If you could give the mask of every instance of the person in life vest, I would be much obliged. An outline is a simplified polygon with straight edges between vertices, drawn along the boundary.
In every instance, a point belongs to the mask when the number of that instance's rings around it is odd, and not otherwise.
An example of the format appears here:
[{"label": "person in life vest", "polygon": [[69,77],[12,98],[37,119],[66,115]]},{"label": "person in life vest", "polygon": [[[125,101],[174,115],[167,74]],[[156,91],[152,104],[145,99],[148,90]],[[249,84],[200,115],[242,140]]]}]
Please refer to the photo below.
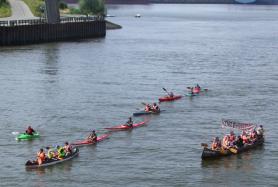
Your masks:
[{"label": "person in life vest", "polygon": [[222,141],[222,145],[223,149],[229,149],[230,147],[229,135],[228,135],[224,136],[224,137]]},{"label": "person in life vest", "polygon": [[93,142],[97,142],[97,135],[94,129],[91,134],[87,137],[87,140]]},{"label": "person in life vest", "polygon": [[233,131],[231,131],[229,136],[229,140],[232,144],[236,139],[236,137]]},{"label": "person in life vest", "polygon": [[213,150],[217,150],[221,148],[221,142],[219,138],[220,137],[215,137],[212,143],[211,148]]},{"label": "person in life vest", "polygon": [[132,128],[133,126],[133,122],[132,117],[129,117],[129,118],[125,125]]},{"label": "person in life vest", "polygon": [[58,145],[56,148],[57,148],[57,158],[59,159],[63,159],[66,155],[64,148]]},{"label": "person in life vest", "polygon": [[169,97],[173,98],[174,97],[174,93],[172,92],[170,92]]},{"label": "person in life vest", "polygon": [[151,111],[151,106],[148,104],[146,104],[145,109],[146,113],[147,112]]},{"label": "person in life vest", "polygon": [[152,107],[152,111],[157,112],[161,111],[160,110],[159,106],[155,103],[153,103]]},{"label": "person in life vest", "polygon": [[254,129],[251,133],[250,138],[252,142],[255,142],[256,141],[258,137],[256,129],[255,131]]},{"label": "person in life vest", "polygon": [[33,135],[33,133],[37,132],[30,126],[29,125],[26,131],[25,130],[26,134],[31,135]]},{"label": "person in life vest", "polygon": [[37,161],[40,166],[44,161],[45,161],[46,157],[43,149],[41,148],[37,154]]},{"label": "person in life vest", "polygon": [[47,151],[47,155],[48,159],[53,159],[55,156],[55,150],[53,148],[47,147],[46,146]]},{"label": "person in life vest", "polygon": [[235,144],[236,148],[238,149],[244,146],[243,140],[240,135],[239,137],[238,135],[237,139],[234,144]]},{"label": "person in life vest", "polygon": [[66,155],[66,156],[70,154],[72,154],[72,146],[67,142],[65,142],[64,151],[65,149]]},{"label": "person in life vest", "polygon": [[243,131],[241,137],[243,140],[244,145],[245,144],[249,143],[249,140],[245,131]]},{"label": "person in life vest", "polygon": [[257,135],[260,137],[263,137],[264,131],[263,126],[261,125],[255,130],[257,131]]}]

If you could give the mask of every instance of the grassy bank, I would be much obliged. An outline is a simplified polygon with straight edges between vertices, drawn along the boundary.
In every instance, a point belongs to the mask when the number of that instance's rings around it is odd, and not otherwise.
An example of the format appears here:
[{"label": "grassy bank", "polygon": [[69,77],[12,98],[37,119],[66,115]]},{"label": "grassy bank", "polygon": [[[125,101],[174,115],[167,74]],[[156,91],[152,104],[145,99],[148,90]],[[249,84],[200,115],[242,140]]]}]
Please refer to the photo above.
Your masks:
[{"label": "grassy bank", "polygon": [[30,9],[32,11],[33,15],[38,17],[42,16],[41,11],[40,13],[40,8],[43,4],[44,3],[43,0],[23,0],[27,5]]},{"label": "grassy bank", "polygon": [[0,18],[7,17],[11,16],[11,9],[9,3],[4,3],[0,5]]}]

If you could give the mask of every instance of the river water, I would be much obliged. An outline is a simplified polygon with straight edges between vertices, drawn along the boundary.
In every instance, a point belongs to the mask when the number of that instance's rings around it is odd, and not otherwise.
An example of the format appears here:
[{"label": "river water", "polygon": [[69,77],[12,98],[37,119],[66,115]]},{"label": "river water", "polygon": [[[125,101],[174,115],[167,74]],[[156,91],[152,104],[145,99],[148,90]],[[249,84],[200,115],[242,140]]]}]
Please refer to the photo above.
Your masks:
[{"label": "river water", "polygon": [[[1,123],[0,139],[1,161],[0,186],[175,186],[276,186],[278,178],[277,124],[278,92],[278,11],[276,6],[210,5],[145,5],[140,6],[113,6],[108,9],[109,14],[117,16],[109,19],[123,26],[121,30],[107,31],[107,38],[16,47],[0,48],[0,99]],[[161,108],[167,111],[151,118],[148,125],[131,131],[114,133],[111,137],[95,146],[81,148],[79,157],[66,163],[39,170],[26,170],[24,166],[26,160],[35,158],[36,151],[42,146],[63,144],[65,140],[72,142],[87,136],[89,130],[96,129],[99,134],[106,132],[102,128],[124,123],[133,112],[142,107],[141,102],[153,102],[166,93],[160,88],[164,87],[177,93],[184,94],[187,87],[197,83],[209,89],[208,93],[191,99],[187,97],[172,103],[161,104]],[[240,155],[207,162],[201,160],[202,142],[209,143],[213,136],[222,135],[228,132],[220,128],[221,118],[226,118],[263,124],[266,130],[266,142],[263,147]],[[12,132],[23,131],[29,123],[42,134],[42,139],[29,142],[16,142]],[[133,18],[137,13],[141,14],[142,18]],[[135,118],[136,122],[144,118]]]}]

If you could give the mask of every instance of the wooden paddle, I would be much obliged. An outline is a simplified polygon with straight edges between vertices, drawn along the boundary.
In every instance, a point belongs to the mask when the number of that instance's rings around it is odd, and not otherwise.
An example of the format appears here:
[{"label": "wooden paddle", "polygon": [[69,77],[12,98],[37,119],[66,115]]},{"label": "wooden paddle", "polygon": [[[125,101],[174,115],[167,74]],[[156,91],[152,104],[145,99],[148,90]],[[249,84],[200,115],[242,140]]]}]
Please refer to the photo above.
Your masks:
[{"label": "wooden paddle", "polygon": [[238,152],[238,150],[236,148],[232,147],[230,147],[229,150],[231,152],[234,154],[237,154]]}]

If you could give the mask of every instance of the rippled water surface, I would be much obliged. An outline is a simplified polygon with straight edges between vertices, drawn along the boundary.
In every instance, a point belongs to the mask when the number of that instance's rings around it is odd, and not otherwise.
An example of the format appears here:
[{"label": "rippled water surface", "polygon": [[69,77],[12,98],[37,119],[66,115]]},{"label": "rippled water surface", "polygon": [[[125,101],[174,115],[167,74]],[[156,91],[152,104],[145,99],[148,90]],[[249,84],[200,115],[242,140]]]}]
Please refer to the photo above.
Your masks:
[{"label": "rippled water surface", "polygon": [[[1,161],[0,186],[169,186],[244,186],[277,185],[278,175],[277,127],[278,77],[278,15],[277,6],[192,5],[150,5],[148,6],[117,6],[109,7],[109,14],[117,17],[108,19],[124,26],[121,30],[108,31],[106,38],[72,42],[64,42],[17,47],[0,48],[0,100],[1,124],[0,139]],[[164,87],[184,95],[186,87],[197,83],[209,89],[208,93],[191,99],[187,97],[172,103],[161,104],[161,108],[167,110],[158,116],[153,116],[147,126],[124,132],[115,133],[107,140],[97,145],[81,148],[79,157],[66,163],[39,170],[26,170],[24,166],[26,160],[34,158],[37,151],[41,146],[63,144],[65,140],[72,141],[84,138],[90,129],[96,129],[100,134],[105,132],[102,128],[124,123],[133,112],[142,107],[141,102],[152,102],[166,93],[160,88]],[[204,163],[200,158],[202,151],[201,142],[210,142],[212,137],[227,132],[219,127],[221,118],[229,118],[263,124],[266,130],[266,142],[263,147],[240,155]],[[12,132],[23,131],[29,123],[42,134],[42,139],[29,142],[16,142]],[[133,17],[138,13],[143,16],[138,19]],[[136,122],[143,118],[135,118]]]}]

